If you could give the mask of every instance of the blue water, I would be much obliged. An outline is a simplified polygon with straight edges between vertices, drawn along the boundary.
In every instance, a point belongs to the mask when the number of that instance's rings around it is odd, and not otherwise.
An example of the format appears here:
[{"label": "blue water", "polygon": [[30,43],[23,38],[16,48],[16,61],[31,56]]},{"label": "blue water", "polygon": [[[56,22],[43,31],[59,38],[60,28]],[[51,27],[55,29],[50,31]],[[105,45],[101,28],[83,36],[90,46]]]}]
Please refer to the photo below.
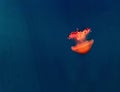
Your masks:
[{"label": "blue water", "polygon": [[[119,25],[120,17],[120,8],[118,0],[56,0],[1,0],[0,3],[0,92],[120,92],[120,46],[120,29]],[[70,32],[76,29],[76,27],[83,29],[89,26],[92,30],[92,32],[89,36],[95,40],[94,45],[89,53],[85,55],[82,55],[72,52],[70,48],[74,43],[66,38]]]}]

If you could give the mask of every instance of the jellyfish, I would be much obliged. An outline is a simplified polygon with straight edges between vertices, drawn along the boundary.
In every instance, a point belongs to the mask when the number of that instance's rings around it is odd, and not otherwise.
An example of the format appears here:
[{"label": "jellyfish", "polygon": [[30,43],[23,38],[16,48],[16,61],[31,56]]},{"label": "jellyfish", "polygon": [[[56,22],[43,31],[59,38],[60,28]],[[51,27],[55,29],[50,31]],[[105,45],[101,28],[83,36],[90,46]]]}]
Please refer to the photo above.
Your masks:
[{"label": "jellyfish", "polygon": [[75,40],[76,43],[75,46],[71,46],[71,50],[75,52],[80,54],[84,54],[88,53],[93,45],[94,41],[93,39],[88,40],[87,38],[88,34],[92,31],[91,30],[90,28],[87,28],[82,31],[80,31],[77,27],[76,31],[70,33],[70,36],[69,34],[68,39],[72,39]]}]

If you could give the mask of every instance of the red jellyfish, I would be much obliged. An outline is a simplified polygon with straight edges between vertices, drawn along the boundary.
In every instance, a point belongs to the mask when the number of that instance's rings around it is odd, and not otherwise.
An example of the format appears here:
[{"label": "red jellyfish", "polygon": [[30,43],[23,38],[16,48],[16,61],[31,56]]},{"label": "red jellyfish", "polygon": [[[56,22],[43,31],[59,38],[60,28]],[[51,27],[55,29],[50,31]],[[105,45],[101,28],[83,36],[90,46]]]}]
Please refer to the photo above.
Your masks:
[{"label": "red jellyfish", "polygon": [[69,39],[74,39],[76,41],[76,45],[75,46],[71,46],[71,50],[80,54],[85,54],[89,52],[94,42],[94,40],[93,39],[89,40],[86,39],[87,35],[91,32],[91,29],[89,28],[87,28],[82,31],[81,31],[77,28],[75,32],[71,32],[68,38]]}]

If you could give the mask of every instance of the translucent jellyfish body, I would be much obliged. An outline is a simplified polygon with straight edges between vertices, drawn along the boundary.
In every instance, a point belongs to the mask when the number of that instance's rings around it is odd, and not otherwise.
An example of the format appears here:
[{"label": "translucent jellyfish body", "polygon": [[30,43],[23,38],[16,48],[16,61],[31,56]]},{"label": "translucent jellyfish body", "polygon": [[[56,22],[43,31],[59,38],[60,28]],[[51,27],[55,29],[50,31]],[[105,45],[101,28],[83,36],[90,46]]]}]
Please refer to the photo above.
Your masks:
[{"label": "translucent jellyfish body", "polygon": [[75,46],[71,46],[71,50],[80,54],[85,54],[89,52],[94,42],[94,40],[93,39],[89,40],[86,39],[88,34],[92,31],[91,30],[90,28],[88,28],[84,29],[83,31],[81,31],[78,29],[75,31],[70,33],[69,37],[67,38],[70,39],[74,39],[76,41],[76,45]]}]

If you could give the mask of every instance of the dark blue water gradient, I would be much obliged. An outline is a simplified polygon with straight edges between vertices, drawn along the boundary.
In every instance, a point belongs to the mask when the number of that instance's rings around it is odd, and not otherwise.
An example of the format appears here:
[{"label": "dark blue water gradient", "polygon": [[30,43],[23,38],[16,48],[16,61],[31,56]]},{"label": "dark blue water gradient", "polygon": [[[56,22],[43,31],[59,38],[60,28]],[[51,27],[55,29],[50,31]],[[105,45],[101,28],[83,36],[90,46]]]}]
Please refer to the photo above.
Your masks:
[{"label": "dark blue water gradient", "polygon": [[[120,10],[119,2],[116,0],[102,0],[98,1],[94,0],[88,1],[90,0],[17,0],[1,0],[0,3],[0,36],[0,44],[1,42],[0,51],[0,91],[3,92],[119,92],[120,90],[119,86],[120,82],[120,47],[120,41],[119,37],[120,31],[119,25],[120,17],[119,9]],[[91,50],[88,54],[84,55],[80,55],[71,51],[70,48],[73,42],[68,40],[67,37],[71,31],[75,30],[78,26],[81,30],[87,27],[91,27],[92,31],[89,38],[94,38],[95,42]]]}]

